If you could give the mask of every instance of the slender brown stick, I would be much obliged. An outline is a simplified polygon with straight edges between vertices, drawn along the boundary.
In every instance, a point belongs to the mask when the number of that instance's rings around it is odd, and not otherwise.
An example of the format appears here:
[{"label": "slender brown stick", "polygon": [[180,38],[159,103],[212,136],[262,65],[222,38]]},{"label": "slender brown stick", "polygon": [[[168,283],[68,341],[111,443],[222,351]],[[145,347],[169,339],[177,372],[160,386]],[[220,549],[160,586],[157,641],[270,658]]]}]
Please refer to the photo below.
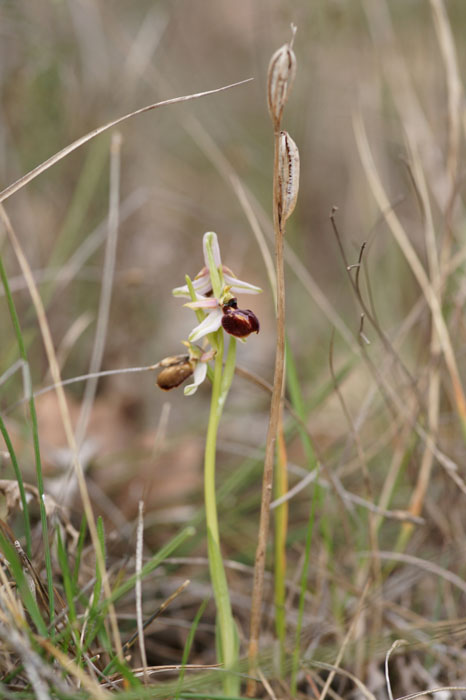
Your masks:
[{"label": "slender brown stick", "polygon": [[292,26],[292,41],[276,51],[269,65],[267,90],[269,111],[274,127],[273,213],[275,241],[275,259],[277,290],[276,307],[276,349],[274,375],[270,409],[270,415],[265,450],[258,543],[256,551],[251,606],[250,637],[248,654],[249,660],[249,678],[247,686],[247,697],[254,697],[256,689],[257,658],[258,652],[267,540],[269,529],[270,511],[273,483],[273,469],[277,434],[281,412],[281,403],[283,395],[285,355],[285,292],[284,269],[284,237],[286,220],[291,214],[295,206],[299,185],[299,155],[296,145],[288,134],[280,130],[282,115],[294,78],[296,67],[296,59],[292,50],[293,39],[296,28]]},{"label": "slender brown stick", "polygon": [[[250,637],[248,656],[250,665],[250,673],[255,671],[258,649],[258,645],[260,626],[266,552],[270,515],[270,507],[272,492],[274,456],[280,409],[284,372],[285,344],[285,294],[283,252],[283,235],[278,208],[278,158],[279,132],[276,132],[274,142],[274,174],[273,197],[273,212],[275,235],[275,256],[277,291],[276,352],[273,386],[270,409],[270,417],[266,441],[262,490],[260,520],[255,562],[251,608]],[[247,692],[248,697],[254,697],[256,684],[255,679],[248,679]]]}]

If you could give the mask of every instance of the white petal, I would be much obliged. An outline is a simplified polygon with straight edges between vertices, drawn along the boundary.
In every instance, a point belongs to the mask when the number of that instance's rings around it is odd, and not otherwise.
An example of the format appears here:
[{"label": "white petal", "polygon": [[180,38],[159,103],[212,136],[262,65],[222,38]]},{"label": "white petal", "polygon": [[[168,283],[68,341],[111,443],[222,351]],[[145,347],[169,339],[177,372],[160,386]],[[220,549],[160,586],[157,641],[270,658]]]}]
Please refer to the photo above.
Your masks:
[{"label": "white petal", "polygon": [[[204,276],[193,280],[192,284],[196,294],[204,295],[211,290],[211,284],[209,276]],[[184,285],[185,286],[174,288],[171,293],[175,296],[185,297],[190,298],[190,294],[188,286]]]},{"label": "white petal", "polygon": [[238,279],[228,274],[224,273],[224,279],[226,284],[231,287],[231,292],[242,293],[257,294],[262,292],[262,289],[256,286],[244,281]]},{"label": "white petal", "polygon": [[220,250],[218,242],[217,234],[213,232],[208,232],[204,234],[203,241],[203,248],[205,265],[209,270],[209,259],[207,253],[207,244],[209,241],[212,250],[214,263],[218,269],[221,265],[221,259]]},{"label": "white petal", "polygon": [[189,342],[194,342],[208,334],[216,331],[220,328],[222,319],[223,313],[220,309],[217,309],[212,312],[197,326],[192,330],[188,338]]},{"label": "white petal", "polygon": [[196,391],[198,387],[205,379],[207,372],[207,363],[202,362],[198,362],[194,370],[193,377],[194,380],[192,384],[185,386],[184,391],[184,395],[188,396],[193,395]]}]

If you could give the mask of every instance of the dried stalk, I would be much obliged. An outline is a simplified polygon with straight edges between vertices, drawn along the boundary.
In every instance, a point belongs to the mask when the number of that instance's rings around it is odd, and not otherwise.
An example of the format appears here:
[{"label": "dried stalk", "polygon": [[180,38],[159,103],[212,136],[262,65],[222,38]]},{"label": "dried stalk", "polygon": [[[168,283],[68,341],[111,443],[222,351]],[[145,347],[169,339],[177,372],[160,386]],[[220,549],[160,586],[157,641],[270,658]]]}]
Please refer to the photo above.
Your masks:
[{"label": "dried stalk", "polygon": [[275,261],[277,288],[276,329],[276,349],[274,375],[268,431],[266,440],[258,543],[256,551],[251,606],[250,637],[248,654],[250,678],[247,685],[247,696],[254,697],[256,689],[256,681],[252,676],[256,673],[258,652],[266,552],[270,515],[270,506],[272,494],[274,456],[283,390],[285,354],[285,311],[284,246],[285,222],[292,213],[296,200],[299,183],[299,158],[296,146],[287,133],[280,131],[283,109],[287,100],[296,69],[296,62],[291,43],[283,46],[274,54],[269,65],[268,84],[268,104],[274,127],[273,217],[275,238]]}]

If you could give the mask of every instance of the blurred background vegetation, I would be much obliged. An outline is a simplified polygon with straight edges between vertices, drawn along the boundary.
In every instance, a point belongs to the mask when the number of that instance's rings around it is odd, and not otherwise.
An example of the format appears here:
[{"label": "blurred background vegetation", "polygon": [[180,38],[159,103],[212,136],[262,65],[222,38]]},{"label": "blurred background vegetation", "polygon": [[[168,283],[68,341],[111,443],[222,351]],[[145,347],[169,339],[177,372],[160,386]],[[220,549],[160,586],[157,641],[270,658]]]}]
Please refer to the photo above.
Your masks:
[{"label": "blurred background vegetation", "polygon": [[[170,292],[202,267],[201,236],[207,229],[218,232],[224,261],[240,277],[263,287],[263,296],[246,300],[260,318],[261,333],[239,348],[239,364],[271,382],[274,353],[274,310],[264,262],[242,206],[222,168],[223,157],[241,182],[272,249],[271,207],[272,135],[265,99],[266,70],[272,53],[290,38],[290,22],[298,26],[294,47],[299,70],[283,123],[298,145],[301,159],[301,183],[297,209],[288,224],[287,242],[292,253],[287,269],[287,332],[315,448],[346,488],[377,502],[396,453],[401,465],[389,508],[408,509],[425,445],[380,390],[358,344],[361,309],[355,300],[329,220],[332,206],[338,206],[337,223],[349,261],[356,264],[361,244],[366,241],[363,289],[386,336],[394,340],[408,318],[412,321],[396,349],[425,399],[430,356],[430,316],[418,286],[371,193],[355,142],[352,116],[362,114],[378,170],[391,204],[425,266],[427,262],[422,212],[405,162],[411,158],[406,133],[415,134],[431,200],[439,248],[447,234],[456,253],[464,247],[464,211],[456,205],[446,227],[448,118],[446,75],[430,3],[425,0],[247,0],[105,1],[99,0],[4,0],[0,5],[0,181],[1,189],[87,131],[146,104],[251,78],[253,82],[195,101],[174,105],[135,118],[121,126],[121,218],[112,306],[103,369],[148,365],[181,350],[194,318]],[[133,522],[141,496],[146,502],[148,542],[161,543],[179,522],[190,521],[200,506],[203,439],[207,415],[208,387],[187,400],[180,391],[164,395],[155,386],[152,374],[115,376],[101,381],[88,434],[90,444],[89,477],[97,511],[104,514],[111,528]],[[63,378],[87,373],[94,336],[108,211],[110,134],[103,134],[67,157],[6,201],[6,207],[40,284],[56,346],[63,349]],[[253,561],[260,489],[260,452],[267,429],[268,397],[262,390],[238,377],[222,424],[219,485],[230,484],[221,504],[227,555],[249,564]],[[340,501],[329,490],[316,517],[327,522],[321,533],[326,545],[315,542],[312,584],[323,596],[322,566],[331,572],[327,602],[336,618],[343,612],[349,591],[340,579],[358,582],[357,551],[368,549],[367,510],[348,513],[349,532],[343,527]],[[428,520],[414,532],[417,553],[465,542],[464,495],[436,464],[422,513]],[[51,383],[31,301],[12,251],[0,231],[0,242],[27,342],[34,389]],[[55,399],[48,395],[37,402],[48,488],[63,474],[63,441]],[[441,365],[440,445],[455,462],[463,465],[466,449],[453,404],[450,382]],[[461,266],[448,280],[443,304],[460,371],[465,370],[463,303],[465,289]],[[311,494],[307,488],[292,502],[289,537],[292,567],[300,561]],[[368,494],[358,457],[357,443],[335,390],[328,363],[334,326],[334,372],[342,372],[341,389],[364,446],[372,487]],[[463,0],[446,1],[461,75],[466,75],[466,5]],[[428,619],[460,616],[460,599],[438,593],[437,608],[422,595],[410,598],[414,610]],[[8,416],[27,480],[33,481],[32,450],[21,409],[14,409]],[[5,303],[0,299],[0,374],[16,360],[16,348]],[[412,388],[396,362],[388,372],[388,383],[422,422],[422,408],[412,405]],[[309,466],[303,445],[290,428],[288,449],[293,484]],[[367,355],[377,368],[386,363],[387,351],[372,328],[366,325]],[[379,532],[380,548],[391,550],[400,541],[400,522],[386,519]],[[6,411],[23,393],[17,374],[0,387],[0,407]],[[459,198],[465,186],[461,145],[456,191]],[[78,383],[69,389],[70,400],[77,414],[82,388]],[[79,501],[71,509],[79,523]],[[5,461],[2,475],[11,476]]]}]

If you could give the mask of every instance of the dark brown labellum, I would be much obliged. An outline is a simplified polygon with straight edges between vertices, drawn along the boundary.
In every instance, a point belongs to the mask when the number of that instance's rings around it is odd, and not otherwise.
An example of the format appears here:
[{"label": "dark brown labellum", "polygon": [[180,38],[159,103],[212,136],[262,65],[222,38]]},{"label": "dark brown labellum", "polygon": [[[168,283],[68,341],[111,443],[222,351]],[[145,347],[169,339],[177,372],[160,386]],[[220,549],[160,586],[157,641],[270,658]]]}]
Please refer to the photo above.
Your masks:
[{"label": "dark brown labellum", "polygon": [[193,363],[186,354],[185,356],[176,356],[166,358],[160,363],[163,367],[157,378],[157,384],[162,390],[167,391],[177,387],[193,374],[194,370]]},{"label": "dark brown labellum", "polygon": [[237,308],[237,300],[234,298],[222,306],[223,310],[222,325],[225,331],[237,337],[243,338],[254,332],[258,333],[260,328],[259,320],[251,310],[242,310]]}]

